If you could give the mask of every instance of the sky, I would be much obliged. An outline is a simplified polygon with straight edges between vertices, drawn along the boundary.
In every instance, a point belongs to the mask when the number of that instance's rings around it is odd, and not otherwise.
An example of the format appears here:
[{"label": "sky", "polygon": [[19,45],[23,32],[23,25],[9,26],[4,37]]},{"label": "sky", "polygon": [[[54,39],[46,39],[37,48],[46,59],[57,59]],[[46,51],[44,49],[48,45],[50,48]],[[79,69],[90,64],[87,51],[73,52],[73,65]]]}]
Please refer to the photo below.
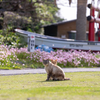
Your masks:
[{"label": "sky", "polygon": [[[68,0],[57,0],[57,5],[60,9],[58,13],[60,17],[65,19],[66,20],[70,20],[78,18],[77,17],[77,0],[72,0],[72,3],[69,7],[69,3]],[[86,10],[86,15],[88,16],[90,13],[90,11],[88,7]],[[97,1],[99,0],[94,0],[95,2],[95,6],[97,6]],[[87,5],[89,2],[90,4],[92,0],[88,0]],[[95,16],[97,16],[97,12],[96,11]],[[72,13],[71,14],[71,12],[72,12]]]}]

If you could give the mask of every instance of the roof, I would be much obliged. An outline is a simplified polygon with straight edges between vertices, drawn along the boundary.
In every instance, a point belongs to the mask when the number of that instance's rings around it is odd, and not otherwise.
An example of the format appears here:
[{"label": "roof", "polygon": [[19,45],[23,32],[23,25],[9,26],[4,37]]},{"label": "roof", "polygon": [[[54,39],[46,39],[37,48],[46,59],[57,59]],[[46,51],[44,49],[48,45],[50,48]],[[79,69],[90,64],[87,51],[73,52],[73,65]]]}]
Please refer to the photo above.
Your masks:
[{"label": "roof", "polygon": [[65,21],[54,23],[53,23],[46,25],[41,26],[44,27],[55,25],[55,26],[58,25],[70,22],[75,21],[77,20],[75,19],[71,20]]}]

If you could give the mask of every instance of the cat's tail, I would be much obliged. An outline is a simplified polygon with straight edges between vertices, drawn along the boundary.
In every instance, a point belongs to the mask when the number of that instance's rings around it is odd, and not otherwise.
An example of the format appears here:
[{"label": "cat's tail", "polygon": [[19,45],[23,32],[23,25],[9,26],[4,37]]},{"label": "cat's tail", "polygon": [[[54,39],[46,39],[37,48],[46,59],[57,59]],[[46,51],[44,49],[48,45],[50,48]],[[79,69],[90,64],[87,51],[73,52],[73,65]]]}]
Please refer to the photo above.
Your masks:
[{"label": "cat's tail", "polygon": [[64,78],[64,80],[70,80],[70,78]]}]

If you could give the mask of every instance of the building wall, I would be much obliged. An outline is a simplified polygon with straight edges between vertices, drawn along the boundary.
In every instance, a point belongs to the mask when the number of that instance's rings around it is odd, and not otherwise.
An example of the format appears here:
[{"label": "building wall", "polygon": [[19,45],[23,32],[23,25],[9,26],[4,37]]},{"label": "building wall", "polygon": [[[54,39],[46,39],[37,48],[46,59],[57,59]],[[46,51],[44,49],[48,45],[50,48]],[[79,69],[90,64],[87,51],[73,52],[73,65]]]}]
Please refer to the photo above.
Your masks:
[{"label": "building wall", "polygon": [[[57,31],[58,29],[57,33],[57,37],[61,37],[65,35],[66,38],[68,38],[68,32],[71,31],[76,31],[76,20],[74,21],[72,21],[58,25],[58,27]],[[87,28],[87,32],[88,30],[88,23],[87,21],[87,27],[86,25]]]},{"label": "building wall", "polygon": [[62,37],[62,35],[65,35],[67,39],[68,37],[68,31],[75,30],[76,30],[76,21],[71,21],[73,22],[69,22],[58,25],[57,37]]}]

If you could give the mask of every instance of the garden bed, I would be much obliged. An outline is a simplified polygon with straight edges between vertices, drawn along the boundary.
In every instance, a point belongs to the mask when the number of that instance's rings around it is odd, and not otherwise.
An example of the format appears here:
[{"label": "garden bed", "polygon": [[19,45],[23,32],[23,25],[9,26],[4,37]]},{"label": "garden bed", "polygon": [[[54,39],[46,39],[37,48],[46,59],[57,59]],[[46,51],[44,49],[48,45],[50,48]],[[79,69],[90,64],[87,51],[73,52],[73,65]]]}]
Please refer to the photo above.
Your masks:
[{"label": "garden bed", "polygon": [[[86,67],[84,68],[89,67],[99,67],[100,65],[100,52],[83,51],[79,50],[80,51],[74,50],[65,51],[63,50],[58,50],[52,51],[49,53],[50,52],[41,51],[38,49],[36,50],[32,53],[28,52],[27,49],[28,48],[19,48],[21,49],[15,48],[8,48],[7,46],[1,45],[0,48],[0,69],[14,69],[31,68],[42,68],[44,67],[42,63],[42,60],[45,59],[57,59],[57,63],[60,67],[65,68],[74,68],[79,67],[81,68]],[[3,48],[5,49],[2,49]]]}]

